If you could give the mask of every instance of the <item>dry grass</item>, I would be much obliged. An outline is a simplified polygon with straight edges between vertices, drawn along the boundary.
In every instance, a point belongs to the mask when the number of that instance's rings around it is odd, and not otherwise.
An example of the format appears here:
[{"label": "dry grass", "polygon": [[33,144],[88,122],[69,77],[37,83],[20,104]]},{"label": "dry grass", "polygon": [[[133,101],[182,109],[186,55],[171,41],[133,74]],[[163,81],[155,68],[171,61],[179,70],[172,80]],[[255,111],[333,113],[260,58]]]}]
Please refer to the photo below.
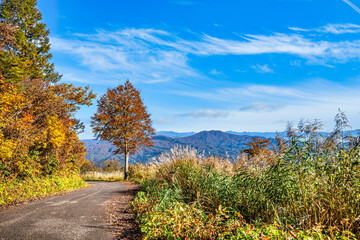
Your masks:
[{"label": "dry grass", "polygon": [[[255,156],[250,159],[243,155],[234,162],[214,157],[205,158],[202,154],[198,154],[195,149],[178,147],[169,152],[162,155],[151,166],[138,165],[136,169],[141,169],[141,175],[143,179],[148,179],[141,184],[144,190],[135,201],[134,205],[142,224],[142,230],[150,240],[155,236],[166,239],[173,234],[182,239],[189,238],[219,239],[213,231],[228,236],[239,236],[248,230],[241,232],[231,232],[229,226],[241,226],[239,229],[258,229],[259,236],[266,236],[274,238],[287,238],[291,239],[294,234],[299,238],[318,236],[319,239],[332,238],[354,239],[360,236],[360,147],[349,148],[342,143],[330,148],[314,148],[309,139],[299,138],[289,139],[287,147],[279,154],[272,152]],[[190,226],[197,226],[203,230],[193,235],[197,230]],[[218,222],[209,225],[215,218]],[[185,220],[192,224],[183,225]],[[219,208],[222,209],[219,217]]]},{"label": "dry grass", "polygon": [[124,174],[122,171],[108,172],[98,172],[90,171],[80,174],[81,178],[87,181],[123,181],[124,179]]}]

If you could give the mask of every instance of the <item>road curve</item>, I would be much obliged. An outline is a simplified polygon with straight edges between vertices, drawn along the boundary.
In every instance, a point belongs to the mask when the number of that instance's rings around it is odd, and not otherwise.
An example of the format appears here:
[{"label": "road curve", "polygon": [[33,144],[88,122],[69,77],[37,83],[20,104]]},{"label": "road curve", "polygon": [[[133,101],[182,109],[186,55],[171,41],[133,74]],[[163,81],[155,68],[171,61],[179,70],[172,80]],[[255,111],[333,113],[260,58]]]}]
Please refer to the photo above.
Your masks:
[{"label": "road curve", "polygon": [[56,196],[16,207],[0,211],[0,240],[7,240],[27,239],[41,240],[88,239],[105,240],[114,238],[111,228],[108,213],[106,213],[106,206],[110,199],[120,195],[130,187],[127,184],[118,182],[89,182],[95,186],[72,192],[61,196]]}]

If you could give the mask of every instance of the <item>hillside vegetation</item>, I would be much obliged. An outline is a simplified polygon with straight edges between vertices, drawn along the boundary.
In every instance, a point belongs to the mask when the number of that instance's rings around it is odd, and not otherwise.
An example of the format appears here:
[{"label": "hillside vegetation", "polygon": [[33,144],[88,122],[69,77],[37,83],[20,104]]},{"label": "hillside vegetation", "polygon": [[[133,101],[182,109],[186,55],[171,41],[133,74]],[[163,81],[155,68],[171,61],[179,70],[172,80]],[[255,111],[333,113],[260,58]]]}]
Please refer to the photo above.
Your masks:
[{"label": "hillside vegetation", "polygon": [[234,163],[222,158],[205,157],[193,149],[180,147],[162,155],[155,164],[147,165],[136,165],[133,177],[143,179],[140,191],[133,203],[145,239],[347,239],[355,239],[360,237],[360,151],[359,147],[360,141],[358,137],[343,135],[343,131],[347,126],[347,118],[340,112],[336,118],[336,127],[333,133],[324,139],[318,134],[321,124],[317,121],[300,123],[298,129],[288,128],[288,140],[278,139],[278,148],[273,152],[260,145],[253,145],[249,155],[240,157]]},{"label": "hillside vegetation", "polygon": [[42,20],[41,14],[37,8],[35,0],[24,1],[16,0],[1,1],[0,8],[0,191],[0,204],[15,202],[30,197],[42,195],[56,191],[76,188],[86,184],[79,177],[79,169],[85,159],[85,148],[78,138],[77,133],[83,129],[82,123],[73,117],[81,105],[90,105],[92,99],[96,96],[87,88],[75,87],[71,84],[59,83],[61,75],[54,70],[54,66],[50,61],[52,57],[50,53],[49,32]]}]

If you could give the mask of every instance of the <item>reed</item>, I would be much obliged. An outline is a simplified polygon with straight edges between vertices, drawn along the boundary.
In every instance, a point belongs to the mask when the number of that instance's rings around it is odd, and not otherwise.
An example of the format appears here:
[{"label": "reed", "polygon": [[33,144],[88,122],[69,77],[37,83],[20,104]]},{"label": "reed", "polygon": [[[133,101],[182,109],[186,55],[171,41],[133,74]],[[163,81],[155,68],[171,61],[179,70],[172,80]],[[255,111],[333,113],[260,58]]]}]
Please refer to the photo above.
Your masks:
[{"label": "reed", "polygon": [[147,239],[262,239],[266,237],[278,239],[300,239],[304,238],[323,239],[332,238],[353,239],[360,238],[360,138],[343,134],[344,119],[340,119],[334,132],[324,137],[319,134],[319,122],[300,122],[298,129],[288,128],[288,139],[279,139],[278,148],[274,151],[265,151],[250,157],[243,155],[233,162],[215,157],[206,158],[189,147],[185,148],[178,147],[163,155],[150,166],[152,173],[145,176],[141,185],[142,189],[133,203],[142,229]]}]

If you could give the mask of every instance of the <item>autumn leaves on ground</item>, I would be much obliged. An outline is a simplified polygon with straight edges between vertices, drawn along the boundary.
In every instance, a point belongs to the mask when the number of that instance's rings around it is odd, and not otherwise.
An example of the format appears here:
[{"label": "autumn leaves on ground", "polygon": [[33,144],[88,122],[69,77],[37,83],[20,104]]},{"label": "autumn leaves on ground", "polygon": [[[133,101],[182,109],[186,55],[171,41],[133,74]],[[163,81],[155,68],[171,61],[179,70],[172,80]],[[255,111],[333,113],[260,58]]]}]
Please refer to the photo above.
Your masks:
[{"label": "autumn leaves on ground", "polygon": [[335,119],[335,127],[333,132],[325,136],[320,135],[321,121],[301,121],[296,129],[289,125],[286,139],[277,138],[277,146],[270,146],[269,141],[255,138],[235,161],[213,157],[206,157],[189,147],[179,147],[161,155],[157,160],[147,165],[128,165],[128,156],[139,148],[151,146],[154,133],[148,113],[142,101],[138,90],[128,81],[114,89],[110,89],[98,102],[98,111],[92,118],[92,127],[98,138],[112,142],[125,157],[125,167],[109,160],[101,169],[85,160],[85,150],[77,135],[83,128],[83,124],[74,117],[80,106],[91,104],[95,96],[89,89],[61,83],[61,75],[55,71],[51,59],[49,39],[49,32],[41,21],[41,14],[37,8],[35,0],[1,0],[0,11],[0,205],[9,204],[56,192],[80,188],[87,184],[79,176],[81,169],[83,179],[92,180],[115,181],[126,179],[138,180],[141,184],[141,189],[132,204],[144,238],[149,239],[333,239],[355,239],[360,237],[360,138],[343,132],[350,127],[346,117],[340,110]]}]

